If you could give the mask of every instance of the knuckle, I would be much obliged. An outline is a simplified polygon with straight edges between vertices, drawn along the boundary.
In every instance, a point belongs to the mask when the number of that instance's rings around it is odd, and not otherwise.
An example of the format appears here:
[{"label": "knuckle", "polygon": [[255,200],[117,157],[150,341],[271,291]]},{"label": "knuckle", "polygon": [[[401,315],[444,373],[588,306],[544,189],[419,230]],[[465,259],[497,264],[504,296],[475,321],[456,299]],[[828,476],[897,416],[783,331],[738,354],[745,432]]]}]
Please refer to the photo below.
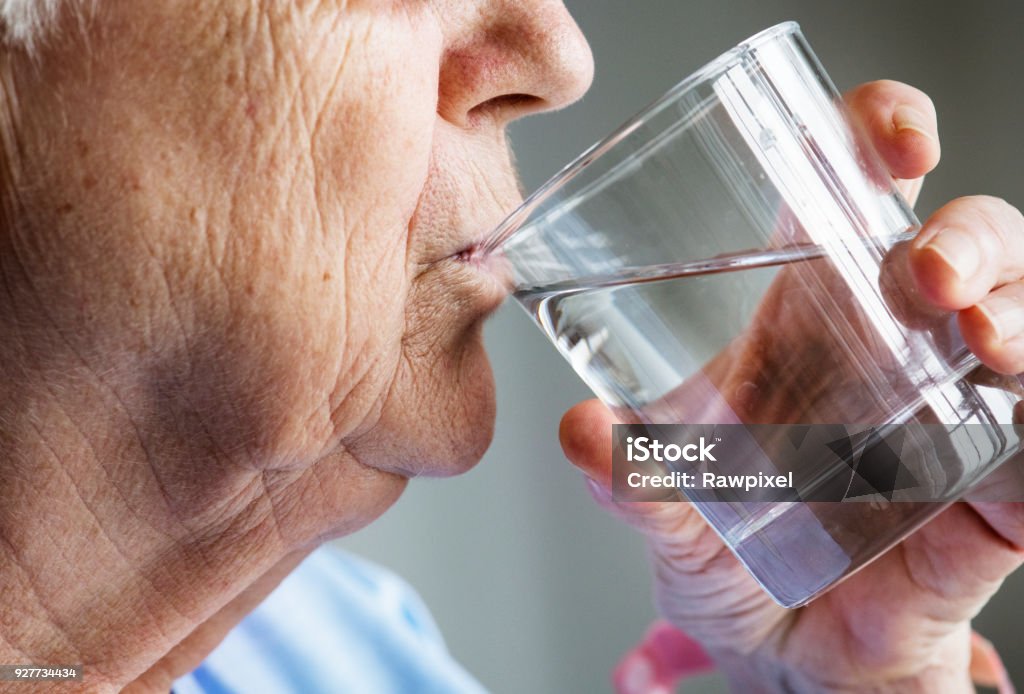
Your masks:
[{"label": "knuckle", "polygon": [[981,229],[992,235],[999,245],[998,251],[1011,257],[1015,248],[1021,241],[1021,233],[1024,229],[1024,219],[1019,211],[1002,198],[991,196],[981,196],[981,203],[975,207],[975,215]]},{"label": "knuckle", "polygon": [[975,233],[986,233],[995,237],[1002,242],[1009,241],[1014,234],[1024,229],[1024,218],[1017,209],[1001,198],[985,195],[977,195],[960,198],[950,203],[945,210],[949,223],[960,225],[967,231]]},{"label": "knuckle", "polygon": [[997,199],[989,196],[980,196],[976,204],[972,206],[971,210],[974,224],[980,229],[991,233],[1001,238],[1003,234],[1002,215],[1002,211],[1000,207],[996,202]]},{"label": "knuckle", "polygon": [[996,197],[991,197],[994,206],[1000,211],[1002,216],[1007,220],[1009,226],[1015,227],[1014,231],[1024,231],[1024,216],[1019,209],[1004,199]]}]

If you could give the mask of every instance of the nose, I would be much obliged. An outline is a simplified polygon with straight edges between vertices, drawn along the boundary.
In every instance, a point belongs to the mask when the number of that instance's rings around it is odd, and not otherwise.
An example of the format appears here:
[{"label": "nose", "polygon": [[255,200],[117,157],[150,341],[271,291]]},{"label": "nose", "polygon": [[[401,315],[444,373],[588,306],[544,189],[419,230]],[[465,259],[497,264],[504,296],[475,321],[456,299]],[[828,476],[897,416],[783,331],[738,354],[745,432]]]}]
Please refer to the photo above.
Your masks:
[{"label": "nose", "polygon": [[561,108],[579,99],[591,85],[594,68],[590,47],[561,0],[458,0],[448,5],[459,16],[446,20],[446,49],[442,59],[439,87],[438,114],[456,125],[470,127],[484,119],[493,119],[501,125],[527,114]]}]

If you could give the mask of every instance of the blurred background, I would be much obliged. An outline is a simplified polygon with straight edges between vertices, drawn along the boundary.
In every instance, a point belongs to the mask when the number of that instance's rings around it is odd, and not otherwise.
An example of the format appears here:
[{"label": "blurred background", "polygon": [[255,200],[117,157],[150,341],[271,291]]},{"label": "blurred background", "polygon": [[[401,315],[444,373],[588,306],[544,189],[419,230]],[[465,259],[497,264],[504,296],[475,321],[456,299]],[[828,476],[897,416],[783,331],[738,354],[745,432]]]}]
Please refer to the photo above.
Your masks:
[{"label": "blurred background", "polygon": [[[497,383],[499,412],[494,443],[479,467],[456,480],[416,480],[396,506],[370,527],[340,542],[341,546],[397,571],[419,590],[436,617],[454,655],[494,692],[610,692],[608,672],[654,618],[644,549],[637,536],[599,512],[557,445],[557,424],[564,410],[590,394],[519,307],[509,302],[489,323],[486,332]],[[888,78],[908,82],[928,92],[937,106],[943,151],[942,164],[929,178],[916,210],[922,219],[950,198],[985,192],[1024,206],[1024,135],[1020,131],[1024,102],[1020,79],[1024,64],[1024,3],[1017,0],[952,1],[930,0],[570,0],[566,3],[592,45],[597,68],[594,85],[583,101],[558,113],[537,116],[514,125],[511,132],[523,181],[532,191],[570,159],[693,70],[758,30],[787,19],[796,20],[841,91],[871,79]],[[976,621],[976,629],[996,643],[1019,688],[1024,683],[1024,574],[1017,572]],[[718,676],[707,676],[685,684],[687,694],[727,691]]]}]

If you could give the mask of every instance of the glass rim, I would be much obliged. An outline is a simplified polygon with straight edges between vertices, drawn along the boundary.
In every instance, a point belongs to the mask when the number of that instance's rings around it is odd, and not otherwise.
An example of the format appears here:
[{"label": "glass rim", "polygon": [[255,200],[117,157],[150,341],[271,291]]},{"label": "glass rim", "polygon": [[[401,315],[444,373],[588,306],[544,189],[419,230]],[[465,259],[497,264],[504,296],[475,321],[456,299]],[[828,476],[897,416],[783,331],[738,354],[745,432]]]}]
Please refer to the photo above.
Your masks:
[{"label": "glass rim", "polygon": [[770,41],[782,36],[796,34],[801,30],[797,21],[784,21],[756,33],[719,55],[685,77],[621,124],[610,133],[590,146],[548,179],[502,220],[486,238],[485,242],[493,250],[498,250],[540,205],[600,157],[608,152],[649,120],[668,104],[700,84],[717,77],[742,56]]}]

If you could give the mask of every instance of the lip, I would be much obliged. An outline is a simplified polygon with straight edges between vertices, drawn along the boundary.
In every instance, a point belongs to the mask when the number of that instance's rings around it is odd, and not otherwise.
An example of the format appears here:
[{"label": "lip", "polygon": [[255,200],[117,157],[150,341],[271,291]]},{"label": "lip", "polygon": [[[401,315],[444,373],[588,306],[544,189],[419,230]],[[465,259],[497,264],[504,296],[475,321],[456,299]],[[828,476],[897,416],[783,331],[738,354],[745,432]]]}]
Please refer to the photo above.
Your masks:
[{"label": "lip", "polygon": [[508,209],[515,209],[523,202],[521,187],[516,179],[517,196],[510,196],[501,205],[489,206],[485,209],[472,205],[454,205],[443,214],[433,223],[435,238],[445,241],[436,245],[424,265],[430,265],[455,258],[460,261],[487,267],[496,262],[503,263],[507,262],[501,252],[501,245],[491,245],[498,224],[506,217]]},{"label": "lip", "polygon": [[436,248],[431,249],[419,263],[422,267],[427,267],[454,259],[467,262],[483,259],[482,249],[490,234],[486,233],[473,235],[465,234],[447,234],[432,232],[442,237],[449,236],[446,243],[438,243]]},{"label": "lip", "polygon": [[486,237],[480,237],[462,248],[458,251],[452,254],[458,260],[471,263],[478,262],[483,262],[487,260],[486,255],[482,251],[482,247]]},{"label": "lip", "polygon": [[[469,191],[457,190],[453,200],[445,199],[441,194],[425,195],[432,186],[429,180],[409,227],[421,235],[425,247],[422,259],[417,263],[422,271],[437,265],[448,265],[453,261],[498,278],[508,295],[513,285],[511,267],[501,251],[501,246],[489,246],[495,229],[510,209],[515,209],[522,201],[522,188],[513,172],[508,178],[513,182],[503,186],[495,183],[496,188],[508,188],[507,195],[495,196],[495,200],[479,200],[471,196]],[[422,201],[434,199],[434,204],[422,205]],[[454,185],[444,187],[448,192]],[[436,200],[443,200],[444,204],[439,204]]]},{"label": "lip", "polygon": [[450,258],[455,258],[461,261],[468,262],[472,262],[479,261],[484,259],[482,249],[490,234],[480,234],[468,240],[464,237],[456,250],[447,253],[437,260],[446,260]]},{"label": "lip", "polygon": [[449,285],[448,290],[452,296],[466,299],[477,310],[485,314],[493,312],[512,292],[514,285],[512,267],[506,257],[498,251],[483,254],[478,248],[476,243],[450,255],[435,265],[446,279],[441,280]]},{"label": "lip", "polygon": [[514,290],[514,273],[511,264],[499,248],[488,252],[482,250],[489,234],[476,234],[468,243],[464,235],[457,250],[440,253],[422,264],[417,275],[419,281],[434,287],[434,291],[442,291],[453,304],[460,306],[466,311],[465,315],[475,321],[485,318],[494,312]]},{"label": "lip", "polygon": [[511,293],[514,283],[511,265],[499,248],[487,251],[484,250],[486,242],[490,238],[490,234],[481,234],[468,243],[463,242],[458,250],[450,252],[434,261],[426,263],[428,266],[440,263],[453,262],[468,266],[482,273],[489,275],[506,288],[506,294]]},{"label": "lip", "polygon": [[491,278],[502,287],[505,294],[510,294],[514,287],[514,273],[510,262],[506,256],[499,251],[483,252],[476,245],[456,255],[457,262],[467,265]]},{"label": "lip", "polygon": [[[419,205],[409,227],[421,236],[426,247],[416,275],[430,275],[429,283],[439,286],[452,298],[478,312],[489,313],[496,309],[514,290],[514,274],[511,264],[499,247],[491,248],[487,245],[493,234],[493,230],[509,209],[522,201],[521,190],[513,174],[509,179],[515,181],[501,201],[477,200],[471,205],[469,191],[459,189],[454,201],[450,197],[450,186],[444,188],[449,194],[448,198],[440,194],[421,195],[420,201],[434,204]],[[443,185],[430,178],[425,189]]]}]

